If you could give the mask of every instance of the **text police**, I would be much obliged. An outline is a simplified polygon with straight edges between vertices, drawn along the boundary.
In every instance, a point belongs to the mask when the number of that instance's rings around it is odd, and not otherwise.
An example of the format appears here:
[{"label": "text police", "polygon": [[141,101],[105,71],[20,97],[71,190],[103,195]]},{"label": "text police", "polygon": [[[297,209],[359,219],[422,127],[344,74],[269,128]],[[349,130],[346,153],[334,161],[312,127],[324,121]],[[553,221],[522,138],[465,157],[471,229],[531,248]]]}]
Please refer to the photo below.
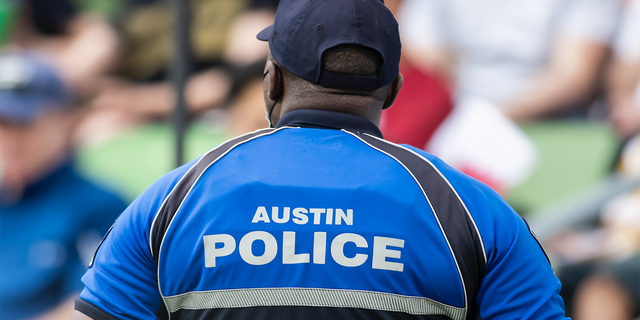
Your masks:
[{"label": "text police", "polygon": [[[302,264],[306,263],[325,264],[327,247],[327,233],[321,231],[313,233],[313,248],[296,248],[296,231],[283,231],[282,236],[282,245],[278,244],[275,236],[265,231],[252,231],[242,236],[238,246],[235,238],[228,234],[207,235],[203,237],[205,253],[205,267],[214,268],[219,258],[231,255],[237,248],[243,261],[251,265],[264,265],[272,262],[281,247],[283,264]],[[372,249],[367,253],[358,253],[351,257],[346,256],[344,250],[345,244],[351,242],[358,248],[369,249],[370,245],[363,236],[353,233],[341,233],[330,240],[330,257],[338,264],[345,267],[357,267],[363,265],[371,257],[371,268],[376,269],[403,272],[404,264],[400,262],[388,261],[388,258],[395,259],[401,259],[401,253],[399,249],[404,248],[404,240],[400,239],[378,236],[374,236]],[[316,225],[353,225],[353,209],[313,208],[296,208],[284,207],[280,216],[280,207],[272,207],[270,219],[266,207],[260,206],[256,210],[251,222],[255,224],[272,222],[282,224],[292,221],[296,224],[301,225],[312,223]],[[264,252],[260,255],[255,255],[252,249],[254,241],[261,241],[264,245]]]}]

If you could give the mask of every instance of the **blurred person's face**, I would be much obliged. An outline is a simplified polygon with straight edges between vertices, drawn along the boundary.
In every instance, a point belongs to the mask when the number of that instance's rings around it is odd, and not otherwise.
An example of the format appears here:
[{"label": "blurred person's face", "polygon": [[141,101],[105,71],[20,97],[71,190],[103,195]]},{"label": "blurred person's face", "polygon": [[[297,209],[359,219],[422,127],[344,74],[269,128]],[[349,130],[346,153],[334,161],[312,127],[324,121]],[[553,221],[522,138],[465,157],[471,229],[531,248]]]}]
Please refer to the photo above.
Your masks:
[{"label": "blurred person's face", "polygon": [[0,121],[0,176],[2,180],[2,184],[8,187],[22,189],[39,178],[58,165],[66,155],[69,147],[73,128],[78,118],[76,114],[68,111],[51,113],[40,117],[28,125],[18,125],[4,121]]}]

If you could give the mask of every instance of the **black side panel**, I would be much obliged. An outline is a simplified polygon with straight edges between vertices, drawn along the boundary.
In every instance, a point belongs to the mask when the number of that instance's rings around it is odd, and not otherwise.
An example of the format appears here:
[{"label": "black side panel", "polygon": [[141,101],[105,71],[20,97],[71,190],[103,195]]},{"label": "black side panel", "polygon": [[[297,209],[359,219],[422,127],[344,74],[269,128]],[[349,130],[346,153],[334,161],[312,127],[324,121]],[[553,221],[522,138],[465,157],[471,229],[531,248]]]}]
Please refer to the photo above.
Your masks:
[{"label": "black side panel", "polygon": [[362,134],[355,135],[370,145],[391,155],[406,167],[415,177],[427,196],[450,244],[464,280],[468,298],[469,309],[467,315],[467,319],[473,319],[479,312],[476,302],[476,297],[485,267],[482,243],[473,222],[455,192],[445,179],[429,164],[419,156],[399,146]]},{"label": "black side panel", "polygon": [[364,309],[346,308],[316,307],[292,307],[278,306],[268,307],[263,307],[230,308],[220,309],[194,310],[181,310],[172,314],[170,319],[191,320],[209,319],[222,320],[243,320],[247,319],[256,320],[276,320],[289,319],[312,320],[345,319],[350,320],[451,320],[449,317],[440,315],[430,316],[419,316],[396,312],[390,312]]},{"label": "black side panel", "polygon": [[163,204],[152,228],[150,237],[152,252],[157,264],[161,244],[168,227],[182,202],[193,185],[201,174],[214,162],[221,158],[229,151],[238,145],[248,141],[258,136],[272,133],[276,129],[266,129],[258,131],[227,141],[209,153],[203,156],[198,163],[187,172],[180,182],[176,185],[166,201]]}]

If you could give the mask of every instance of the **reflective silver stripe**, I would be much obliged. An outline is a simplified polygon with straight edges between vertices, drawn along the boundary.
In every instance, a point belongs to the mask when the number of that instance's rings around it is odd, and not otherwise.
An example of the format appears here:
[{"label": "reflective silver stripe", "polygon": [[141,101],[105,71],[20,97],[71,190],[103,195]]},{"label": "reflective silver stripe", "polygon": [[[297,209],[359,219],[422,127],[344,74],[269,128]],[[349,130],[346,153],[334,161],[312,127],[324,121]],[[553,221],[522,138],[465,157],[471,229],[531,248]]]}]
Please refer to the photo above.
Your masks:
[{"label": "reflective silver stripe", "polygon": [[253,289],[236,289],[190,292],[178,295],[163,297],[169,312],[175,312],[182,309],[198,310],[220,308],[231,308],[265,306],[299,306],[356,308],[406,313],[416,315],[445,315],[454,320],[464,320],[465,309],[448,305],[426,298],[370,291],[306,288],[257,288]]}]

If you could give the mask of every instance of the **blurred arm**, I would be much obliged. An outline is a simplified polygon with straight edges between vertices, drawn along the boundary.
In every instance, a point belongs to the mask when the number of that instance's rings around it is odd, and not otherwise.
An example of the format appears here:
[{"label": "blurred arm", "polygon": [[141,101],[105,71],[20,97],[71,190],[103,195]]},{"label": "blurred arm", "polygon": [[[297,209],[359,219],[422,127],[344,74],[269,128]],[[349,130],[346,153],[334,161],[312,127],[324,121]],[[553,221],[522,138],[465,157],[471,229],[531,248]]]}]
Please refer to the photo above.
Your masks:
[{"label": "blurred arm", "polygon": [[118,36],[115,30],[105,21],[99,17],[86,14],[82,14],[73,18],[67,25],[66,30],[67,36],[57,55],[58,62],[74,86],[84,89],[91,85],[96,78],[106,72],[113,68],[117,61],[120,44]]},{"label": "blurred arm", "polygon": [[82,313],[76,310],[77,311],[74,311],[70,319],[73,320],[93,320],[93,319]]},{"label": "blurred arm", "polygon": [[413,65],[427,74],[435,74],[441,79],[448,83],[451,83],[453,78],[453,72],[456,60],[454,50],[443,46],[432,45],[432,46],[424,45],[426,46],[414,47],[407,47],[403,52],[403,56],[410,60]]},{"label": "blurred arm", "polygon": [[397,13],[403,45],[403,57],[411,60],[413,64],[427,74],[435,74],[446,80],[452,79],[453,69],[455,62],[455,54],[451,44],[453,37],[450,33],[451,16],[447,10],[447,0],[405,0]]},{"label": "blurred arm", "polygon": [[[163,117],[168,115],[172,112],[175,101],[175,94],[173,85],[167,81],[151,84],[136,84],[124,81],[111,79],[103,83],[99,93],[92,103],[93,107],[97,109],[122,111],[127,114],[141,118],[156,117]],[[193,75],[189,80],[185,91],[188,108],[194,114],[217,105],[223,101],[231,89],[231,81],[225,71],[210,69]]]},{"label": "blurred arm", "polygon": [[640,101],[635,95],[636,88],[640,86],[640,58],[636,61],[626,61],[616,58],[612,62],[608,72],[607,82],[609,114],[609,117],[614,129],[622,137],[628,137],[640,131]]},{"label": "blurred arm", "polygon": [[73,296],[63,301],[57,306],[32,320],[65,320],[70,318],[68,317],[72,314],[74,306],[74,302],[77,296],[78,295],[73,295]]},{"label": "blurred arm", "polygon": [[608,51],[606,46],[599,44],[566,38],[559,38],[553,49],[548,67],[532,80],[528,88],[517,99],[500,103],[505,114],[515,121],[520,122],[534,119],[538,117],[561,109],[568,106],[584,101],[595,87],[598,74]]}]

